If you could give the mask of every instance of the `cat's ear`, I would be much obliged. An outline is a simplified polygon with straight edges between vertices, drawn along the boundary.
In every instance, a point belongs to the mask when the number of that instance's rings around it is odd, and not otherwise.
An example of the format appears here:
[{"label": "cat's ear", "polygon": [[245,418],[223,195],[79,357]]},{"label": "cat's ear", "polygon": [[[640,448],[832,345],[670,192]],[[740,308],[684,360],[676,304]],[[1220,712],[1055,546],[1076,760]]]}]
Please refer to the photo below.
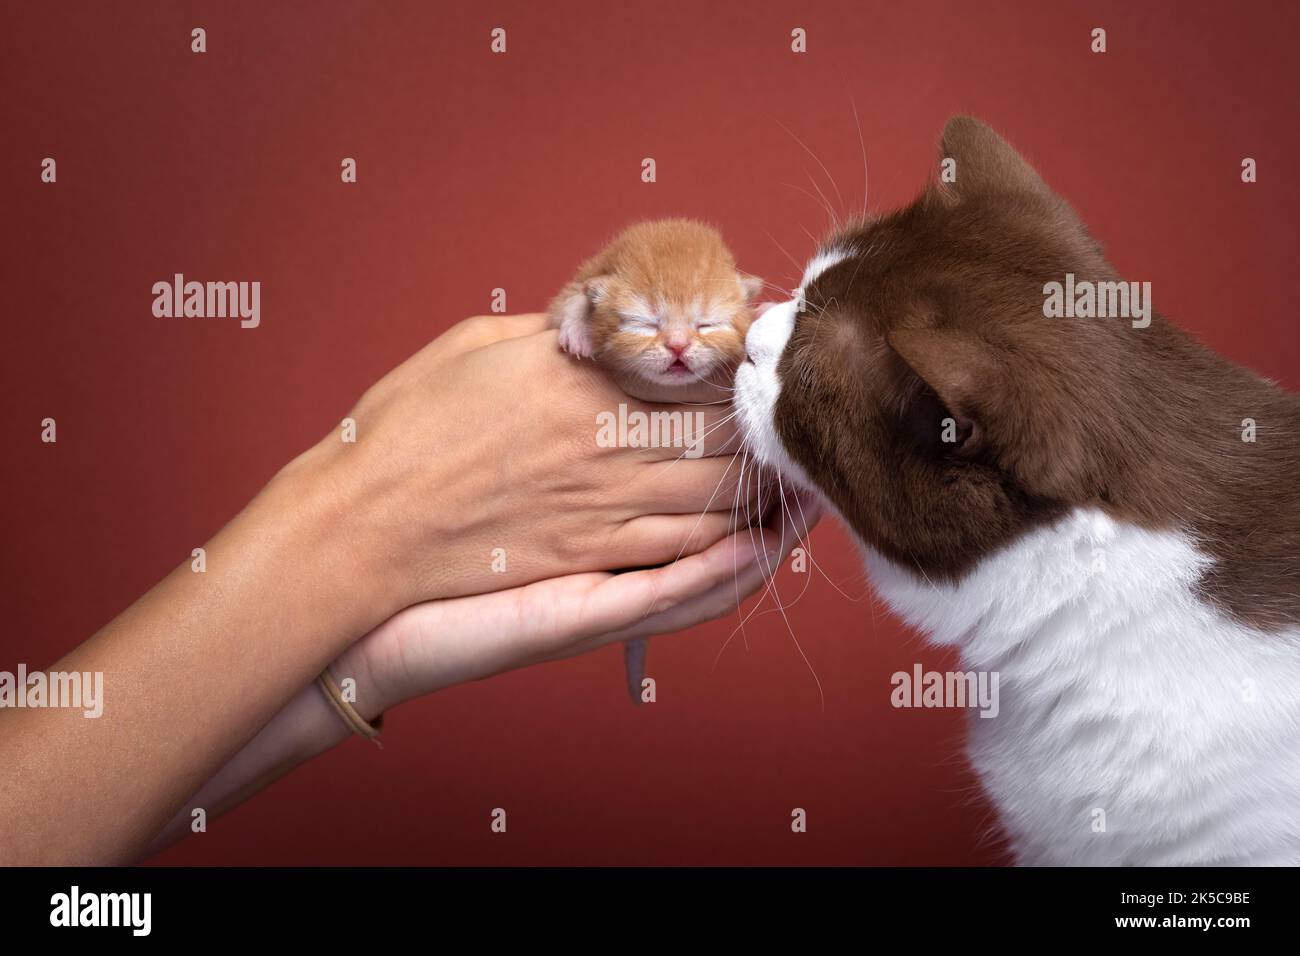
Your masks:
[{"label": "cat's ear", "polygon": [[738,277],[742,295],[746,303],[751,304],[761,295],[764,290],[764,281],[758,277],[742,273]]},{"label": "cat's ear", "polygon": [[959,202],[964,198],[995,192],[1032,194],[1050,196],[1051,191],[1031,165],[989,126],[971,117],[959,116],[949,119],[942,134],[936,192],[948,201]]},{"label": "cat's ear", "polygon": [[1046,379],[1008,370],[1008,354],[982,337],[951,328],[922,327],[893,330],[886,335],[888,346],[919,381],[904,392],[900,410],[902,428],[934,451],[954,452],[967,457],[978,454],[1015,478],[1025,491],[1044,498],[1067,499],[1092,492],[1108,466],[1084,428],[1079,428],[1076,396],[1056,377]]},{"label": "cat's ear", "polygon": [[922,328],[893,330],[885,337],[888,345],[918,381],[905,391],[899,413],[912,437],[925,446],[969,454],[982,448],[996,412],[993,402],[1000,390],[996,378],[998,365],[987,344],[978,338],[955,330]]}]

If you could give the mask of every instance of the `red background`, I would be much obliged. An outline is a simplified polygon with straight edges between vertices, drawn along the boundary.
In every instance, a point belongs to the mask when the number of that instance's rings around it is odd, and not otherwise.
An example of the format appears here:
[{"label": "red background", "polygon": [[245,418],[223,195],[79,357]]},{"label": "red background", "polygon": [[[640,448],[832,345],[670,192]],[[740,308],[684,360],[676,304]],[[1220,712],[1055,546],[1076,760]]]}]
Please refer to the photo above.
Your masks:
[{"label": "red background", "polygon": [[[829,182],[788,128],[824,162],[849,208],[861,202],[863,172],[852,103],[860,114],[874,209],[906,203],[933,170],[937,135],[948,115],[965,111],[992,122],[1077,206],[1127,278],[1153,281],[1156,307],[1231,358],[1295,389],[1300,368],[1292,285],[1300,202],[1291,166],[1300,151],[1293,107],[1297,16],[1290,4],[784,3],[168,3],[14,3],[3,14],[3,103],[3,508],[0,514],[0,668],[47,665],[115,615],[223,524],[282,464],[337,422],[368,384],[459,318],[488,310],[492,288],[506,287],[511,311],[537,310],[608,235],[635,218],[686,213],[720,225],[744,268],[789,286],[812,241],[828,225],[805,170]],[[390,714],[385,751],[351,741],[159,858],[166,863],[1004,863],[962,751],[960,714],[891,709],[889,674],[912,666],[955,667],[877,608],[785,571],[780,585],[787,600],[810,585],[788,614],[825,687],[825,710],[778,614],[756,618],[710,669],[736,618],[653,646],[660,703],[636,711],[626,702],[616,650],[443,692]],[[151,285],[178,272],[200,280],[261,280],[263,324],[153,318]],[[847,593],[869,594],[846,536],[828,522],[813,535],[816,559]],[[507,836],[489,834],[489,811],[500,805],[511,814]],[[508,28],[508,54],[489,53],[489,30]],[[1109,53],[1089,52],[1091,27],[1108,28]],[[340,183],[342,157],[358,159],[359,184]],[[38,441],[43,417],[58,419],[58,445]],[[1260,182],[1240,183],[1242,157],[1258,159]],[[789,52],[792,27],[808,30],[808,54]],[[790,833],[790,809],[808,809],[808,833]],[[58,184],[38,181],[45,156],[58,159]],[[192,27],[208,30],[208,53],[190,53]],[[642,157],[658,160],[658,183],[639,181]]]}]

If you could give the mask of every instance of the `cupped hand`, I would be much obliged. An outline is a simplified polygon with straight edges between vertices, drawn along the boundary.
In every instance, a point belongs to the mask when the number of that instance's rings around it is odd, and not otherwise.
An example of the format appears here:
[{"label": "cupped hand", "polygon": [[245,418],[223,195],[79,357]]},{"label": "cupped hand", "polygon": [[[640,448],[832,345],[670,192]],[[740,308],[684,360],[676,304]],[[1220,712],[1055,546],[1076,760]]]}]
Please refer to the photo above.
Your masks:
[{"label": "cupped hand", "polygon": [[[381,556],[379,571],[367,566],[367,587],[378,579],[386,589],[388,614],[417,602],[500,590],[578,572],[659,564],[706,548],[730,532],[738,498],[743,498],[730,407],[655,406],[628,397],[598,368],[562,353],[544,315],[479,317],[462,322],[380,380],[362,398],[352,413],[356,441],[348,443],[333,433],[289,467],[320,477],[316,481],[335,496],[340,532],[366,553]],[[617,413],[621,403],[631,411],[664,411],[703,416],[704,456],[688,458],[683,447],[636,448],[608,447],[598,440],[598,414]]]},{"label": "cupped hand", "polygon": [[354,677],[358,690],[357,708],[369,719],[403,701],[466,681],[485,678],[511,669],[583,654],[609,643],[677,631],[726,615],[774,575],[784,559],[819,518],[819,511],[810,500],[786,501],[772,512],[772,526],[746,529],[723,539],[703,551],[658,568],[618,574],[596,572],[569,575],[491,594],[429,602],[410,607],[381,625],[342,655],[332,668],[337,678]]}]

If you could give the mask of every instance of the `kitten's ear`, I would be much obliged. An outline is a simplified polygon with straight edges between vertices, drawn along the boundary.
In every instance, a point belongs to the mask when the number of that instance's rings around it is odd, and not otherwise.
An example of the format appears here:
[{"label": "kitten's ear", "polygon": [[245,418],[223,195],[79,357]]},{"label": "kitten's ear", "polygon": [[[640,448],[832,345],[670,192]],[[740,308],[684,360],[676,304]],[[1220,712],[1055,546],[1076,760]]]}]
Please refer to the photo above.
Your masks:
[{"label": "kitten's ear", "polygon": [[571,282],[552,302],[549,311],[551,326],[560,330],[559,343],[562,349],[580,358],[590,358],[596,353],[596,341],[589,322],[593,308],[607,293],[608,276],[598,276],[587,280]]},{"label": "kitten's ear", "polygon": [[609,277],[598,276],[587,280],[570,282],[551,304],[549,311],[553,327],[562,328],[586,321],[589,317],[594,306],[603,298],[607,291],[606,283]]},{"label": "kitten's ear", "polygon": [[996,409],[991,405],[1000,388],[996,380],[997,364],[986,343],[974,337],[950,329],[897,329],[887,335],[886,342],[923,386],[907,393],[901,411],[906,428],[924,446],[970,454],[982,447]]},{"label": "kitten's ear", "polygon": [[958,116],[950,119],[943,130],[940,152],[940,174],[935,190],[947,200],[957,202],[966,197],[994,192],[1026,193],[1051,196],[1051,191],[1031,165],[990,127],[971,117]]},{"label": "kitten's ear", "polygon": [[746,303],[752,304],[764,291],[764,281],[758,277],[742,273],[738,277],[742,295]]},{"label": "kitten's ear", "polygon": [[590,311],[591,304],[584,288],[572,283],[552,302],[549,308],[549,314],[552,326],[556,328],[562,328],[573,323],[585,321]]},{"label": "kitten's ear", "polygon": [[599,275],[588,279],[584,285],[584,291],[591,306],[597,305],[608,295],[611,277],[607,275]]}]

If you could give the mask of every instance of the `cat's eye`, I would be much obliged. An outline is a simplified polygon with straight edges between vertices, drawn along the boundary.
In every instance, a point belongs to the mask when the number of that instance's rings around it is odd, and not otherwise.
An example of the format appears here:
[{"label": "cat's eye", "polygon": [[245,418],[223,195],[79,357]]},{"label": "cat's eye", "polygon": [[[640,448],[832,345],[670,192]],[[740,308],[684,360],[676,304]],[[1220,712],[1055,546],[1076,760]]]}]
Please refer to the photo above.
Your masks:
[{"label": "cat's eye", "polygon": [[701,323],[696,326],[696,330],[701,332],[713,330],[720,327],[720,323],[711,322],[707,323]]}]

